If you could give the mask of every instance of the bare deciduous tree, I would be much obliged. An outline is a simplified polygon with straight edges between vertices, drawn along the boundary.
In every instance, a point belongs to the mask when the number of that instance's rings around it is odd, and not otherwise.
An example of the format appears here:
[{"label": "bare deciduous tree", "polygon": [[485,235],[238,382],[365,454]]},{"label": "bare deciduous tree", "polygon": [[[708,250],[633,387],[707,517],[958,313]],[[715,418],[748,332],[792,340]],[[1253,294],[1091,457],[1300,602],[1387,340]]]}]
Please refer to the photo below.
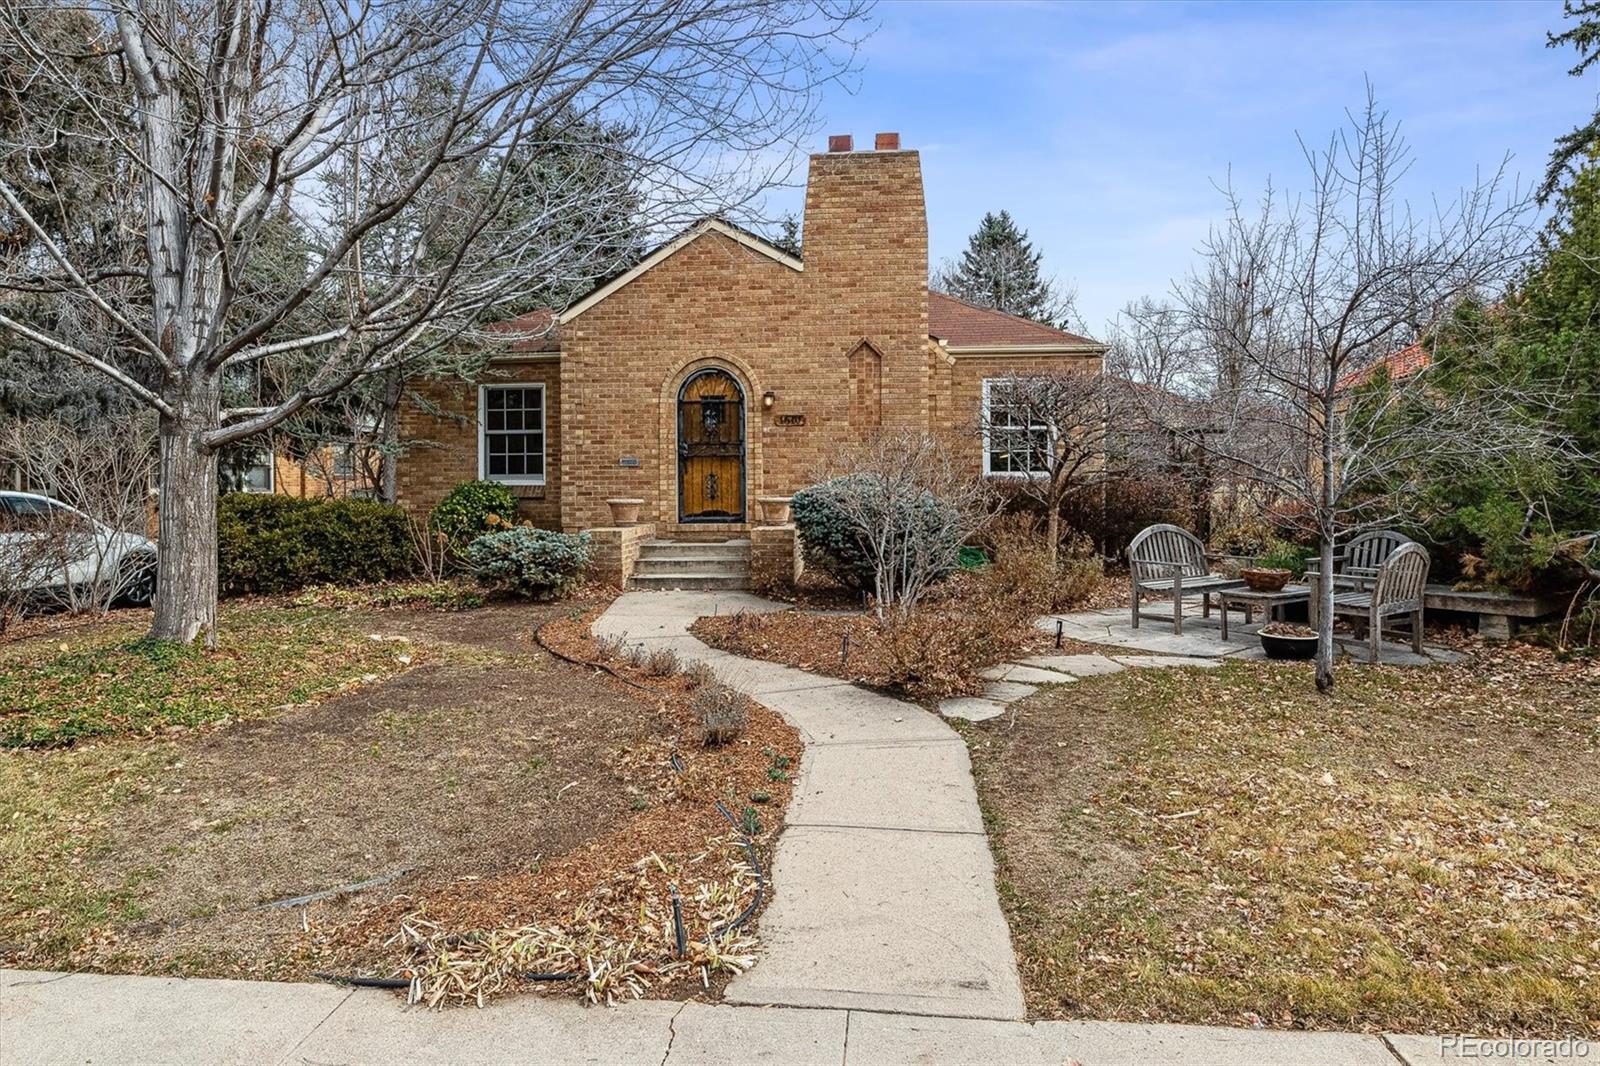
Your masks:
[{"label": "bare deciduous tree", "polygon": [[[572,181],[539,183],[535,202],[516,195],[550,152],[626,152],[645,226],[672,227],[709,211],[734,211],[789,172],[792,144],[811,130],[818,88],[850,70],[862,0],[698,0],[653,5],[625,0],[398,0],[331,5],[302,0],[88,0],[81,47],[67,50],[41,28],[41,8],[28,0],[0,0],[0,48],[21,60],[25,77],[65,92],[111,160],[94,176],[97,197],[128,205],[119,224],[137,237],[117,262],[88,254],[84,236],[40,218],[36,200],[0,178],[0,205],[31,237],[30,249],[0,266],[0,328],[100,373],[160,416],[161,584],[152,636],[176,640],[213,639],[216,593],[217,450],[265,432],[364,378],[402,367],[501,316],[519,290],[551,288],[551,276],[606,242],[617,219],[609,180],[583,181],[595,168],[568,168]],[[60,109],[30,112],[26,100],[0,148],[24,155],[49,186]],[[293,381],[260,406],[225,406],[224,377],[260,364],[294,367]],[[299,217],[303,262],[283,293],[260,284],[285,212]],[[349,180],[337,205],[319,202],[306,188],[336,175],[377,172],[378,181]],[[31,318],[12,297],[45,293],[66,311]],[[626,128],[626,145],[593,143],[594,129]],[[408,149],[385,152],[402,134]]]},{"label": "bare deciduous tree", "polygon": [[1325,692],[1333,685],[1333,560],[1341,536],[1404,519],[1423,488],[1418,475],[1443,463],[1480,463],[1556,442],[1516,413],[1508,398],[1470,391],[1447,398],[1428,394],[1425,374],[1396,383],[1394,392],[1370,401],[1352,392],[1352,375],[1427,335],[1459,301],[1506,278],[1527,246],[1523,199],[1506,189],[1499,173],[1464,190],[1452,202],[1436,204],[1424,215],[1413,214],[1396,191],[1409,157],[1397,130],[1369,97],[1367,106],[1321,150],[1305,149],[1312,182],[1304,198],[1279,197],[1270,189],[1254,211],[1232,196],[1228,218],[1204,245],[1202,265],[1178,289],[1178,300],[1197,343],[1209,352],[1214,399],[1226,431],[1205,443],[1246,475],[1291,502],[1320,548],[1317,687]]},{"label": "bare deciduous tree", "polygon": [[1001,477],[1019,493],[1038,503],[1045,512],[1045,532],[1051,565],[1059,561],[1061,506],[1069,493],[1086,487],[1107,474],[1107,446],[1111,435],[1126,427],[1125,412],[1129,391],[1096,366],[1074,367],[1066,366],[989,381],[979,423],[986,453],[991,457],[991,476]]}]

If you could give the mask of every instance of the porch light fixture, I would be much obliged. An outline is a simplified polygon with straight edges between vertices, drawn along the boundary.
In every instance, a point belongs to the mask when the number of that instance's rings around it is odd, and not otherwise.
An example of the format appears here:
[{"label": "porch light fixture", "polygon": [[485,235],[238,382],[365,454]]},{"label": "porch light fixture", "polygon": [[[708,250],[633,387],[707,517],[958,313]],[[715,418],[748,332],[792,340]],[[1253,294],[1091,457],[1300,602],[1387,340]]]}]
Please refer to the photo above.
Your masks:
[{"label": "porch light fixture", "polygon": [[776,395],[774,391],[769,389],[762,394],[762,404],[764,409],[770,409],[775,405]]}]

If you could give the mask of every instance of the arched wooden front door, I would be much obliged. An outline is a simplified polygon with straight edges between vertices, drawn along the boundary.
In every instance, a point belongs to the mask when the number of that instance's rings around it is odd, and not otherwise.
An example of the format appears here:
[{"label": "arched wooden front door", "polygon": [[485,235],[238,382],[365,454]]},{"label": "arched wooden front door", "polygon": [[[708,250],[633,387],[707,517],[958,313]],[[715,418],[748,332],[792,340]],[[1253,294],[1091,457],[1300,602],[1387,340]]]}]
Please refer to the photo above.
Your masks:
[{"label": "arched wooden front door", "polygon": [[745,518],[745,439],[744,396],[738,384],[727,372],[710,368],[691,375],[681,387],[678,400],[679,521],[739,522]]}]

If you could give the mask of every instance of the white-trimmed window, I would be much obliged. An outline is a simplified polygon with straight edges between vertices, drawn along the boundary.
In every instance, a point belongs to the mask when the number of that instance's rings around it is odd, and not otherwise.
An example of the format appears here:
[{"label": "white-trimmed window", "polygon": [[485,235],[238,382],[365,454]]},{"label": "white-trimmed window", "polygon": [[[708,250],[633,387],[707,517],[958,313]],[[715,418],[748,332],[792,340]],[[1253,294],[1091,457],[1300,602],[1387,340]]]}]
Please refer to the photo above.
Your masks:
[{"label": "white-trimmed window", "polygon": [[485,385],[480,387],[479,422],[479,469],[482,479],[511,484],[543,484],[545,480],[545,392],[543,384]]},{"label": "white-trimmed window", "polygon": [[986,476],[1005,477],[1048,477],[1051,433],[1047,425],[1031,420],[1020,405],[1008,402],[1008,389],[1011,379],[984,379],[981,399],[984,407],[983,428],[983,471]]},{"label": "white-trimmed window", "polygon": [[269,446],[240,451],[232,455],[225,455],[219,463],[219,479],[221,491],[266,494],[274,493],[275,456]]}]

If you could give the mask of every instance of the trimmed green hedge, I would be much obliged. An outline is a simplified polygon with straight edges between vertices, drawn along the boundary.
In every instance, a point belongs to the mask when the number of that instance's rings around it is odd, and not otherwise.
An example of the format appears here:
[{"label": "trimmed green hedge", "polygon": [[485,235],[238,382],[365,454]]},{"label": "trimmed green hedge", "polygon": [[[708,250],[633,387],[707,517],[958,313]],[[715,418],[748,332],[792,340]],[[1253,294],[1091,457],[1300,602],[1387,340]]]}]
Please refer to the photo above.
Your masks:
[{"label": "trimmed green hedge", "polygon": [[479,535],[516,525],[518,513],[516,499],[508,487],[499,483],[482,480],[459,483],[433,508],[429,521],[433,532],[444,534],[457,549],[463,548]]},{"label": "trimmed green hedge", "polygon": [[411,574],[414,557],[407,517],[400,507],[368,500],[304,500],[286,496],[236,493],[222,496],[218,508],[219,590],[224,595],[285,592],[316,584],[348,585],[387,580]]}]

